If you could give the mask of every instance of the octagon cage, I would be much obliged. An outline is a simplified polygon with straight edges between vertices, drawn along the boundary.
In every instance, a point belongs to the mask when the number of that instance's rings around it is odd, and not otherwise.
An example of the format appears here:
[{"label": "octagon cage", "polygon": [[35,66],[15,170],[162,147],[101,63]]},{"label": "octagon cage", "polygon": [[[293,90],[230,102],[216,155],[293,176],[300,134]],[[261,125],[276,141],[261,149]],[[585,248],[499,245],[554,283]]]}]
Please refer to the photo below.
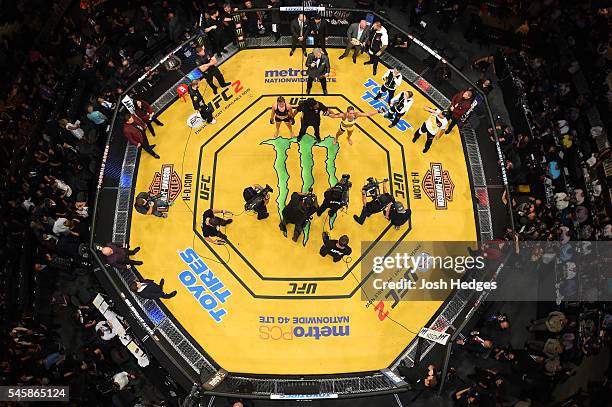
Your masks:
[{"label": "octagon cage", "polygon": [[[190,37],[163,56],[149,56],[143,49],[143,64],[152,67],[135,79],[122,96],[123,103],[117,103],[107,134],[107,140],[97,188],[91,234],[90,248],[97,263],[95,271],[111,300],[129,321],[134,338],[165,368],[176,383],[188,392],[211,395],[266,399],[309,399],[346,398],[396,393],[406,390],[406,385],[398,375],[398,367],[427,363],[428,356],[437,344],[429,339],[415,338],[402,355],[389,367],[380,371],[350,374],[315,376],[267,376],[227,374],[214,389],[208,390],[198,386],[220,371],[220,366],[194,343],[187,331],[177,323],[160,301],[140,298],[127,288],[137,277],[132,269],[116,269],[104,263],[96,248],[101,242],[129,243],[129,218],[134,199],[135,172],[139,156],[137,147],[127,143],[122,133],[122,118],[129,109],[131,99],[137,96],[150,101],[154,112],[160,113],[180,97],[177,91],[181,84],[189,84],[197,70],[195,63],[195,48],[207,40],[199,21],[185,38]],[[510,193],[506,179],[500,145],[493,131],[494,142],[489,141],[488,129],[496,125],[486,95],[462,72],[469,62],[445,40],[431,37],[424,26],[411,33],[405,31],[383,16],[369,10],[322,7],[282,7],[271,9],[233,10],[235,41],[226,47],[227,53],[217,60],[221,63],[244,49],[287,48],[291,46],[291,38],[282,31],[299,12],[320,13],[330,24],[327,48],[345,48],[347,24],[364,19],[370,23],[379,19],[389,32],[390,43],[396,41],[404,46],[391,47],[380,57],[383,65],[396,67],[402,72],[403,78],[442,108],[447,108],[453,95],[462,90],[471,88],[477,91],[476,102],[460,131],[471,184],[479,242],[489,241],[502,236],[507,225],[513,228],[512,213],[508,211],[499,198],[503,192]],[[433,330],[448,333],[452,342],[486,298],[488,292],[454,291],[425,326]],[[251,19],[267,22],[271,12],[280,14],[280,38],[276,39],[263,27],[253,30],[244,23]],[[497,269],[477,277],[484,281],[494,279],[503,268],[503,264]],[[447,348],[447,364],[450,352]]]}]

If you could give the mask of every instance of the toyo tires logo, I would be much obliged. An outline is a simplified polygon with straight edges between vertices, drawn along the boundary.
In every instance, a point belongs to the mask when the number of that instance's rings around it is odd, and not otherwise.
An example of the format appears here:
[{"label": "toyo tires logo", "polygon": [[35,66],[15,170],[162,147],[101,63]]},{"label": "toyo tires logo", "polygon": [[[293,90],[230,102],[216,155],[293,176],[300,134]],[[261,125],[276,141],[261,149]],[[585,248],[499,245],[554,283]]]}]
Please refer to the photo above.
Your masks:
[{"label": "toyo tires logo", "polygon": [[[325,167],[329,185],[332,186],[338,182],[336,175],[336,159],[339,149],[339,144],[334,145],[333,142],[334,137],[328,136],[318,144],[313,136],[306,134],[298,144],[296,137],[290,139],[280,137],[263,141],[261,144],[270,145],[274,148],[276,155],[274,166],[278,181],[278,196],[276,201],[278,209],[279,215],[282,219],[282,212],[286,205],[287,200],[290,196],[289,185],[289,180],[292,175],[287,163],[288,155],[288,151],[293,144],[297,145],[301,170],[300,175],[302,182],[301,192],[308,192],[314,183],[314,178],[313,174],[314,164],[313,152],[315,148],[321,149],[325,149],[326,154]],[[309,238],[310,224],[309,222],[303,231],[303,238],[302,243],[305,246]],[[334,215],[329,221],[330,230],[332,229],[336,216]]]}]

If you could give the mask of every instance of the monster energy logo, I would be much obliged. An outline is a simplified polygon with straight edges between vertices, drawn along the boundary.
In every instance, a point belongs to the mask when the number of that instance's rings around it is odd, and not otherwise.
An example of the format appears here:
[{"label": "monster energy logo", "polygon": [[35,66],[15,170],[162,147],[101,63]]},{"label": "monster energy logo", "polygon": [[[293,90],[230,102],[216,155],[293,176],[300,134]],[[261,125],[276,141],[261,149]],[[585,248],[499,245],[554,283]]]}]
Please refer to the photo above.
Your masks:
[{"label": "monster energy logo", "polygon": [[[314,148],[322,148],[326,150],[326,169],[329,185],[332,186],[338,182],[336,175],[336,165],[335,161],[339,150],[339,144],[334,145],[333,142],[334,137],[328,136],[319,143],[310,135],[306,134],[298,144],[296,137],[288,139],[281,137],[264,141],[260,144],[272,145],[276,153],[276,157],[274,163],[274,167],[278,180],[278,187],[279,193],[276,201],[277,203],[279,215],[282,219],[282,212],[286,205],[287,198],[289,194],[289,183],[290,175],[287,166],[288,151],[292,144],[297,144],[300,162],[302,183],[301,192],[308,192],[314,183],[314,178],[313,173],[314,163],[313,152]],[[303,231],[303,245],[306,245],[309,237],[310,225],[309,221]],[[330,228],[332,230],[336,215],[329,219]]]}]

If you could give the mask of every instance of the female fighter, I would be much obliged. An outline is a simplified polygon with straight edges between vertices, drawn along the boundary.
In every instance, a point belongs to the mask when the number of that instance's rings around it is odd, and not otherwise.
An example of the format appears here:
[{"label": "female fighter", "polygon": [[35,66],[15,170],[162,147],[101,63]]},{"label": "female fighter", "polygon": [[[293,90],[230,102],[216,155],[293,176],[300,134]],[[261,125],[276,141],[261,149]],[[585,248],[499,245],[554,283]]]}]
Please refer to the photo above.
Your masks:
[{"label": "female fighter", "polygon": [[381,110],[377,110],[369,112],[359,112],[354,110],[356,109],[352,106],[348,106],[346,113],[328,113],[328,117],[333,118],[341,119],[340,125],[335,137],[333,144],[337,144],[340,136],[346,131],[347,133],[347,138],[349,145],[353,145],[351,137],[352,136],[357,118],[362,117],[367,117],[375,115],[381,113]]},{"label": "female fighter", "polygon": [[272,104],[271,111],[270,124],[275,124],[276,128],[274,136],[275,138],[279,136],[280,123],[284,121],[291,134],[291,137],[294,137],[294,134],[292,126],[295,122],[294,117],[293,110],[290,104],[286,103],[286,102],[283,96],[278,96],[276,103]]}]

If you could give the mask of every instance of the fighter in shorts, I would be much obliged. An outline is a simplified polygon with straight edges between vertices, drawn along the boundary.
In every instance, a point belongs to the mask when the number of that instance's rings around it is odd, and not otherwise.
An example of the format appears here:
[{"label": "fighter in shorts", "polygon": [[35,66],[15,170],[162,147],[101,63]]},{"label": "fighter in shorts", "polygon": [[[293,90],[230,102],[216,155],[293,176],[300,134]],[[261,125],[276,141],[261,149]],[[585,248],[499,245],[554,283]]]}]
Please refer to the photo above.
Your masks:
[{"label": "fighter in shorts", "polygon": [[347,132],[347,138],[349,145],[352,145],[352,141],[351,136],[352,136],[357,118],[362,117],[367,117],[375,115],[381,113],[381,110],[377,110],[369,112],[357,112],[353,106],[348,106],[346,113],[329,113],[327,117],[341,119],[340,125],[333,142],[335,144],[337,144],[340,136],[345,132]]},{"label": "fighter in shorts", "polygon": [[293,109],[290,104],[286,103],[286,102],[283,96],[278,96],[276,103],[272,104],[271,111],[270,124],[275,124],[276,129],[274,136],[275,138],[279,136],[279,131],[281,123],[284,122],[291,133],[291,137],[295,137],[292,126],[295,122],[293,113]]}]

